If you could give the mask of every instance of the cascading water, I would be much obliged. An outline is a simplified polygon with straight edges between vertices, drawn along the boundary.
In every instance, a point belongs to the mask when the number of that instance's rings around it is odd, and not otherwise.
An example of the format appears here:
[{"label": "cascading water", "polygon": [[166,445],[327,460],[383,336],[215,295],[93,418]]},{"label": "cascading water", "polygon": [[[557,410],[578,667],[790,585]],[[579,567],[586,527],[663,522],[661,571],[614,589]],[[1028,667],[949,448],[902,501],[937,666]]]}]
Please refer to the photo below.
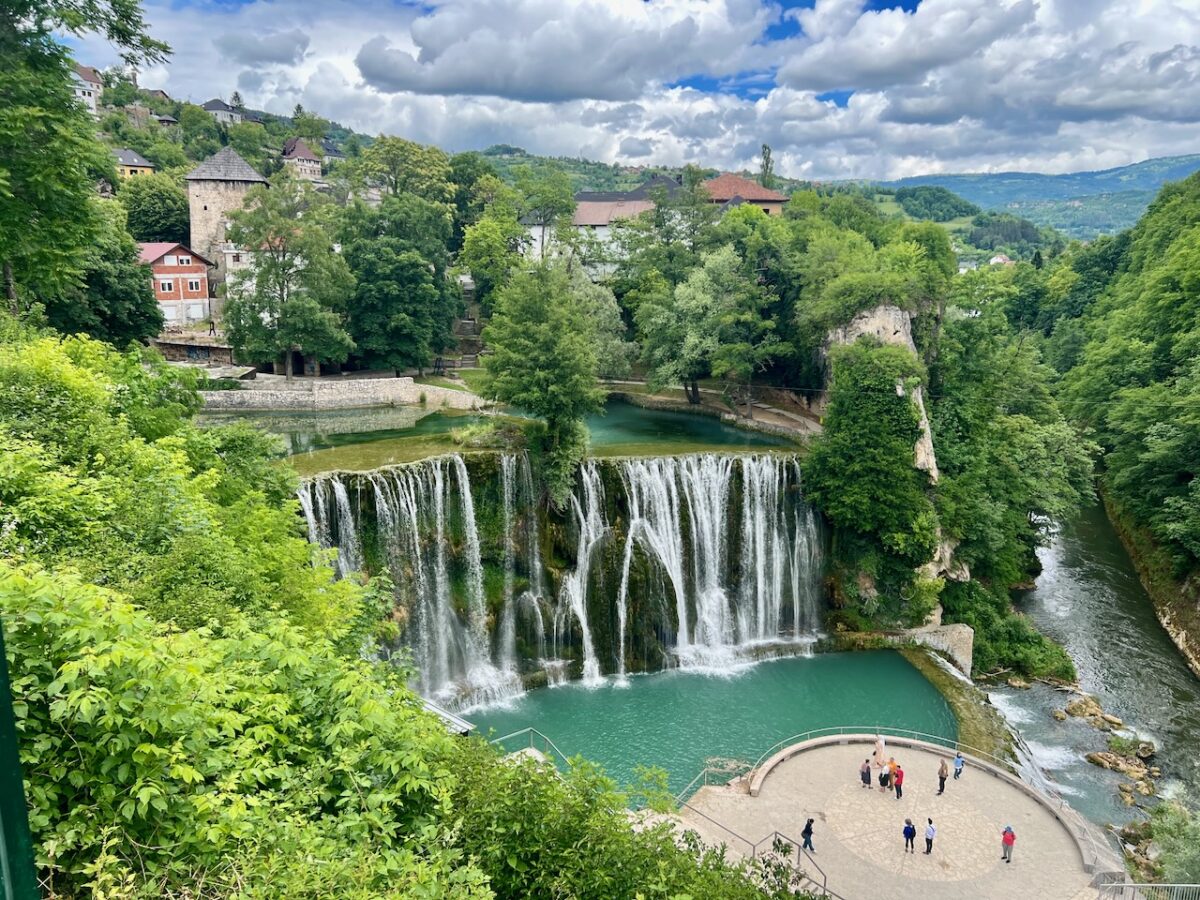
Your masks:
[{"label": "cascading water", "polygon": [[588,584],[593,556],[609,529],[604,517],[604,494],[595,460],[587,460],[582,464],[580,474],[582,498],[572,495],[572,507],[575,515],[578,535],[575,569],[564,577],[560,593],[559,605],[555,615],[555,636],[567,628],[572,616],[580,627],[583,652],[583,679],[586,684],[600,681],[600,668],[588,622],[587,599]]},{"label": "cascading water", "polygon": [[418,690],[454,707],[494,701],[520,692],[522,677],[538,676],[557,684],[569,669],[594,684],[603,672],[674,664],[726,669],[760,653],[754,645],[802,642],[819,628],[823,546],[818,517],[801,497],[799,464],[790,456],[702,455],[584,462],[565,516],[548,511],[539,503],[528,458],[519,455],[442,457],[361,474],[333,473],[303,482],[297,494],[312,542],[338,551],[337,573],[386,569],[393,579],[404,644],[411,650]]}]

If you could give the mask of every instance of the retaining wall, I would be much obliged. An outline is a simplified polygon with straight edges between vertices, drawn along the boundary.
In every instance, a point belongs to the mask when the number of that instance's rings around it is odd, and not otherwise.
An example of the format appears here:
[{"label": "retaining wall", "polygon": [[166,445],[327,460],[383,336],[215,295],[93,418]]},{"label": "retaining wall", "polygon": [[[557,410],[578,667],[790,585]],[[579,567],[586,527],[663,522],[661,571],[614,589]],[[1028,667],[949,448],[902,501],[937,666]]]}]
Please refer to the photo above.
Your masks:
[{"label": "retaining wall", "polygon": [[288,389],[254,389],[201,392],[205,410],[215,411],[264,410],[327,410],[386,405],[413,405],[421,403],[423,397],[427,407],[471,410],[484,408],[485,401],[473,393],[417,383],[410,377],[377,379],[314,380],[298,388],[294,385]]}]

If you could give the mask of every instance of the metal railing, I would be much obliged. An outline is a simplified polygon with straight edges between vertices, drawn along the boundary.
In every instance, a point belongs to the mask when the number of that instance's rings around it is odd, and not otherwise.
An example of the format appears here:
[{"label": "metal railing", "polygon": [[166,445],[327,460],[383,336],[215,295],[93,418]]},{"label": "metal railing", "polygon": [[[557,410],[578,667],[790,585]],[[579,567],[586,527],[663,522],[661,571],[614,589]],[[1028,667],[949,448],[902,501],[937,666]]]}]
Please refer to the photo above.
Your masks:
[{"label": "metal railing", "polygon": [[[784,748],[818,738],[853,734],[864,735],[875,735],[919,741],[957,751],[994,766],[1020,780],[1021,772],[1015,760],[1003,758],[947,737],[914,730],[875,725],[871,726],[841,726],[815,729],[786,738],[776,743],[760,756],[749,771],[751,777],[769,759]],[[1041,795],[1046,802],[1058,809],[1060,822],[1070,831],[1080,845],[1086,845],[1095,864],[1103,864],[1106,856],[1118,863],[1122,857],[1106,834],[1098,839],[1094,827],[1073,809],[1062,795],[1035,766],[1029,772],[1031,783],[1025,782],[1029,788]],[[1169,900],[1200,900],[1200,896],[1175,898]],[[1159,900],[1154,896],[1147,900]]]},{"label": "metal railing", "polygon": [[[532,749],[547,756],[554,755],[563,763],[569,765],[569,759],[554,743],[551,739],[533,727],[528,727],[518,731],[490,740],[490,744],[499,746],[511,753],[523,749]],[[516,739],[521,739],[515,749],[509,744]]]},{"label": "metal railing", "polygon": [[700,787],[712,785],[727,785],[751,771],[752,767],[748,762],[735,766],[706,766],[691,782],[675,795],[675,801],[677,805],[683,805]]},{"label": "metal railing", "polygon": [[1135,884],[1134,883],[1101,885],[1098,890],[1099,900],[1200,900],[1200,884]]}]

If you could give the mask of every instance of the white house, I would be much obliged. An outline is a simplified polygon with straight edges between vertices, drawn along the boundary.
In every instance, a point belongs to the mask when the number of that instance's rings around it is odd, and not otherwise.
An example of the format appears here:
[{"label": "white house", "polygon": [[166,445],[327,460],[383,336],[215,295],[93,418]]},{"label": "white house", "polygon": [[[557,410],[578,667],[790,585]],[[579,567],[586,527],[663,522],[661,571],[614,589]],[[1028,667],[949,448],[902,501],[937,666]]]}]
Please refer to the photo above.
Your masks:
[{"label": "white house", "polygon": [[73,74],[73,89],[75,98],[88,108],[93,117],[98,116],[98,105],[102,96],[103,84],[101,77],[96,69],[92,67],[75,64]]},{"label": "white house", "polygon": [[219,122],[226,124],[237,124],[243,122],[243,115],[240,111],[219,99],[213,99],[203,104],[202,108],[209,113]]},{"label": "white house", "polygon": [[[653,197],[656,191],[662,191],[669,195],[679,189],[679,183],[664,176],[657,176],[634,190],[625,192],[580,192],[575,195],[576,207],[570,226],[591,237],[601,244],[607,244],[611,240],[613,223],[621,219],[630,219],[656,208]],[[534,258],[542,258],[552,238],[552,229],[530,215],[521,220],[528,233],[527,253]]]}]

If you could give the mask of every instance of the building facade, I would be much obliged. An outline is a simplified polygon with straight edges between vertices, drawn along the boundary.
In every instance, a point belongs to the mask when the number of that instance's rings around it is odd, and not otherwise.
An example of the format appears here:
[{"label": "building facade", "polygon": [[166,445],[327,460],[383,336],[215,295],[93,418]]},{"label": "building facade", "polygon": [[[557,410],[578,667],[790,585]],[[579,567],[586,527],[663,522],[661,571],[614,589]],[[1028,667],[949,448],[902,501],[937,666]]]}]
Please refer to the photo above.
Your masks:
[{"label": "building facade", "polygon": [[755,181],[733,173],[725,173],[704,183],[712,202],[723,205],[734,206],[745,204],[752,205],[761,209],[769,215],[782,215],[784,206],[788,199],[785,195],[764,187]]},{"label": "building facade", "polygon": [[208,260],[181,244],[168,242],[139,243],[140,260],[151,267],[154,294],[167,325],[184,325],[208,319],[211,312],[209,294],[208,270],[213,265]]},{"label": "building facade", "polygon": [[302,138],[292,137],[285,142],[282,155],[283,163],[299,178],[311,181],[316,181],[320,179],[322,174],[320,161]]},{"label": "building facade", "polygon": [[103,87],[101,78],[97,70],[92,67],[75,64],[72,78],[74,97],[87,108],[93,117],[98,117],[98,108],[102,95]]},{"label": "building facade", "polygon": [[190,218],[191,246],[206,258],[217,261],[211,280],[218,284],[224,280],[227,243],[226,233],[229,213],[242,208],[247,192],[256,185],[268,182],[230,147],[225,147],[187,175]]},{"label": "building facade", "polygon": [[203,104],[202,108],[210,114],[219,122],[225,124],[237,124],[243,122],[243,114],[239,110],[219,99],[213,99]]},{"label": "building facade", "polygon": [[153,174],[156,166],[135,151],[127,148],[113,149],[112,153],[115,159],[117,172],[121,178],[126,179],[141,175]]}]

